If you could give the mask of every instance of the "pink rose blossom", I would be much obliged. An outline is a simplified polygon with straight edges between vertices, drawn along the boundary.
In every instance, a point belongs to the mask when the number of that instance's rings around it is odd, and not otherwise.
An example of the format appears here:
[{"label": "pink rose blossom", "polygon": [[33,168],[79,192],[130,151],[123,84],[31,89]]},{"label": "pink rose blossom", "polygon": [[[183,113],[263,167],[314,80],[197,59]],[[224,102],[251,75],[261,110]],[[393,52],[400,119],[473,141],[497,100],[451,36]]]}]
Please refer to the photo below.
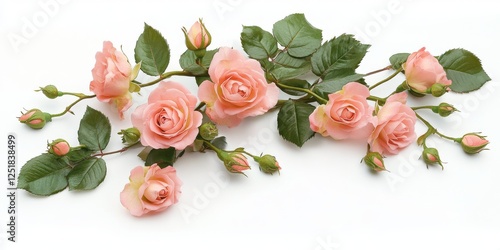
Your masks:
[{"label": "pink rose blossom", "polygon": [[211,81],[206,80],[200,85],[198,95],[201,101],[206,102],[206,113],[214,123],[231,127],[238,125],[244,118],[263,114],[273,107],[277,102],[279,94],[279,88],[273,83],[267,83],[262,69],[260,65],[256,60],[245,58],[242,53],[237,50],[222,47],[214,56],[209,68],[209,73]]},{"label": "pink rose blossom", "polygon": [[130,65],[125,55],[120,51],[113,47],[112,43],[106,40],[103,44],[103,51],[95,53],[96,62],[92,72],[93,79],[90,84],[90,91],[94,92],[99,101],[114,104],[118,109],[120,117],[123,119],[123,114],[132,104],[132,98],[129,92],[130,78],[132,70]]},{"label": "pink rose blossom", "polygon": [[436,58],[426,51],[425,52],[425,47],[418,51],[411,54],[403,65],[403,69],[405,70],[406,81],[410,88],[415,91],[421,93],[425,93],[427,89],[431,88],[435,84],[441,84],[448,87],[452,84],[452,81],[448,79],[444,70],[442,66]]},{"label": "pink rose blossom", "polygon": [[130,182],[126,184],[123,190],[120,194],[120,200],[123,206],[128,209],[131,214],[135,216],[141,216],[151,212],[159,212],[178,202],[181,191],[180,189],[182,184],[181,180],[176,176],[176,169],[170,166],[162,169],[156,164],[151,165],[153,166],[147,167],[138,166],[131,170],[129,178]]},{"label": "pink rose blossom", "polygon": [[408,106],[406,104],[407,92],[400,92],[389,97],[384,105],[378,112],[377,116],[378,120],[378,124],[368,139],[370,146],[370,150],[382,154],[396,154],[401,150],[411,144],[416,138],[415,130],[416,116],[415,112]]},{"label": "pink rose blossom", "polygon": [[166,82],[160,82],[157,88],[150,93],[147,103],[139,106],[133,113],[131,117],[132,123],[140,132],[142,145],[151,147],[156,149],[173,147],[178,150],[182,150],[193,143],[198,133],[198,128],[202,122],[202,114],[195,110],[197,102],[197,98],[189,92],[189,90],[179,83],[170,81]]},{"label": "pink rose blossom", "polygon": [[342,90],[335,93],[330,94],[328,102],[323,105],[319,105],[309,117],[310,125],[312,130],[325,136],[329,136],[338,140],[350,138],[367,138],[373,130],[376,122],[375,118],[372,114],[374,108],[368,105],[367,98],[370,94],[367,87],[357,82],[352,82],[345,85]]}]

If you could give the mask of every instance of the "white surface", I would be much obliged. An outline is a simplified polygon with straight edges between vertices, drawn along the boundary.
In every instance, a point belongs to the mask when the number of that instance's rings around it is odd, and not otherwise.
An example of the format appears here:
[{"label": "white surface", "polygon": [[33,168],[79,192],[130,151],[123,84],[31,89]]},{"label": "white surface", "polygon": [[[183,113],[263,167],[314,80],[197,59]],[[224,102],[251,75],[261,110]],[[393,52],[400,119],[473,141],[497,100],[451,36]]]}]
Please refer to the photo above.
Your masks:
[{"label": "white surface", "polygon": [[[240,0],[180,1],[62,1],[48,12],[40,5],[50,0],[26,1],[3,0],[0,4],[3,137],[10,131],[18,135],[19,168],[28,160],[44,151],[47,141],[61,137],[76,144],[76,128],[87,104],[109,115],[114,126],[109,150],[121,148],[118,130],[131,126],[129,120],[119,121],[112,108],[95,100],[84,101],[73,109],[76,115],[57,119],[41,131],[32,131],[15,120],[22,109],[36,107],[54,113],[59,112],[74,99],[67,97],[51,101],[32,91],[47,84],[55,84],[62,90],[88,93],[95,53],[102,49],[103,40],[110,40],[133,58],[133,48],[145,22],[162,32],[169,42],[172,54],[169,70],[179,69],[178,59],[184,48],[181,26],[189,27],[198,18],[202,17],[213,36],[212,48],[229,45],[240,49],[239,37],[242,25],[257,25],[270,31],[273,23],[294,12],[304,13],[311,24],[323,30],[324,39],[350,32],[363,42],[373,44],[358,71],[364,73],[386,66],[390,55],[400,52],[413,52],[424,46],[436,56],[452,48],[465,48],[475,53],[492,79],[482,90],[466,95],[448,94],[443,98],[463,111],[443,120],[429,113],[422,113],[444,132],[458,137],[467,132],[482,131],[491,142],[490,150],[471,157],[463,154],[458,145],[438,139],[434,140],[446,164],[443,172],[440,167],[427,167],[418,159],[421,149],[415,145],[385,160],[390,173],[371,174],[361,162],[366,145],[335,141],[317,136],[298,149],[278,136],[275,126],[276,112],[247,121],[233,129],[221,129],[221,134],[228,136],[229,148],[245,146],[254,153],[264,152],[276,155],[283,168],[281,175],[268,176],[260,172],[255,164],[247,177],[228,175],[213,153],[187,155],[177,162],[178,173],[184,184],[180,202],[163,213],[141,218],[132,217],[120,204],[119,195],[132,168],[143,163],[136,156],[138,150],[105,158],[108,168],[107,178],[96,190],[88,192],[63,192],[47,198],[34,197],[23,191],[18,190],[18,243],[7,242],[5,225],[7,218],[5,195],[0,199],[0,249],[99,249],[103,245],[118,249],[147,248],[170,249],[490,249],[500,250],[500,167],[498,163],[498,144],[500,137],[496,116],[500,102],[498,84],[498,49],[500,17],[495,1],[317,1],[244,1]],[[23,27],[37,17],[37,27],[16,50],[8,38],[12,34],[22,35]],[[173,78],[195,91],[196,86],[190,78]],[[145,89],[142,97],[134,96],[135,106],[143,102],[150,89]],[[391,86],[380,87],[375,94],[392,89],[399,81],[394,81]],[[6,170],[0,173],[0,186],[5,188]],[[387,75],[380,74],[367,79],[373,83]],[[181,212],[189,207],[197,212],[188,216]],[[414,101],[437,103],[441,101],[428,98]],[[425,132],[420,124],[418,134]]]}]

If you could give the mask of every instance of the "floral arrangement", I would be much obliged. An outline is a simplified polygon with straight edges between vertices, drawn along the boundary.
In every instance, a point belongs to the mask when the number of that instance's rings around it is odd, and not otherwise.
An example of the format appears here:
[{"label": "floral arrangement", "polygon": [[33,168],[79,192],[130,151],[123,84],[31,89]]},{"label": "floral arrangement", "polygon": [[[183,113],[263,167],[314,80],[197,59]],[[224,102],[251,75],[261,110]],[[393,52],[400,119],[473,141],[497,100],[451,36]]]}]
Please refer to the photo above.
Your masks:
[{"label": "floral arrangement", "polygon": [[[485,149],[489,142],[484,135],[476,132],[468,132],[456,137],[442,133],[418,112],[428,110],[444,118],[458,110],[451,104],[409,106],[406,99],[427,96],[437,98],[450,92],[465,93],[477,90],[490,80],[479,59],[470,51],[463,49],[451,49],[438,56],[432,55],[423,47],[413,52],[390,55],[383,68],[367,73],[360,73],[356,71],[370,47],[349,34],[342,34],[324,42],[322,31],[308,22],[303,14],[292,14],[275,23],[271,33],[257,26],[243,26],[241,37],[243,52],[229,47],[209,48],[213,37],[201,19],[195,22],[189,30],[182,28],[187,49],[179,58],[180,70],[167,71],[170,60],[170,48],[167,41],[159,31],[146,24],[136,43],[133,61],[109,41],[104,41],[102,51],[97,52],[89,89],[93,94],[63,91],[51,84],[37,89],[51,100],[63,96],[74,96],[76,100],[59,113],[52,114],[35,108],[24,111],[17,120],[34,129],[41,129],[51,122],[72,112],[71,108],[82,100],[94,98],[116,107],[116,115],[123,119],[127,110],[133,105],[134,97],[144,88],[153,88],[145,102],[130,113],[131,126],[118,132],[125,147],[114,151],[106,149],[111,137],[111,123],[103,113],[89,106],[81,119],[77,134],[79,145],[70,145],[65,139],[57,138],[48,143],[47,151],[24,163],[18,178],[18,187],[36,195],[49,196],[64,190],[93,190],[106,178],[106,155],[125,153],[131,147],[143,147],[139,156],[145,164],[131,168],[129,180],[120,195],[121,204],[134,216],[162,211],[179,201],[182,182],[177,176],[175,166],[176,160],[194,152],[214,152],[228,172],[245,175],[251,168],[250,158],[264,174],[279,173],[282,169],[274,155],[262,152],[249,152],[243,147],[227,149],[224,136],[219,134],[218,127],[223,126],[231,128],[239,125],[244,119],[277,112],[277,131],[286,142],[301,147],[317,133],[334,141],[355,140],[367,148],[366,155],[359,157],[371,172],[387,171],[383,158],[397,154],[414,142],[422,147],[421,159],[425,165],[443,165],[437,148],[427,146],[426,141],[431,135],[455,142],[468,154],[476,154]],[[394,82],[395,77],[402,74],[406,77],[404,82],[396,82],[392,91],[383,96],[374,96],[372,90],[381,85]],[[198,84],[198,93],[192,93],[180,83],[168,80],[172,76],[190,77]],[[379,82],[371,83],[364,78],[385,71],[392,71],[391,75]],[[139,73],[155,78],[149,82],[137,81]],[[428,130],[422,132],[416,131],[416,122],[422,122]]]}]

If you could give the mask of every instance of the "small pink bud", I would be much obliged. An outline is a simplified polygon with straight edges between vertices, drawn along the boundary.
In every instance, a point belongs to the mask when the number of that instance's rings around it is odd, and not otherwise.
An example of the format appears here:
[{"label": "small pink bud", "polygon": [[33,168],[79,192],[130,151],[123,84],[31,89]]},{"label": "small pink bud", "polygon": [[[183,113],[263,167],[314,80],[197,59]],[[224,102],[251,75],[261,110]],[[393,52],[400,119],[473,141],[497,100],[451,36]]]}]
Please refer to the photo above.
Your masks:
[{"label": "small pink bud", "polygon": [[444,168],[437,149],[435,148],[425,148],[422,153],[422,157],[424,161],[427,165],[431,165],[438,164],[443,168]]},{"label": "small pink bud", "polygon": [[45,113],[38,109],[32,109],[27,112],[21,115],[18,119],[20,122],[25,124],[34,129],[40,129],[44,127],[46,123],[51,121],[51,115],[47,113]]},{"label": "small pink bud", "polygon": [[465,135],[458,141],[461,143],[462,148],[466,153],[473,154],[478,153],[483,150],[485,149],[485,147],[489,142],[489,141],[485,139],[485,136],[481,136],[476,133],[469,133]]},{"label": "small pink bud", "polygon": [[184,29],[183,27],[183,31],[185,35],[185,39],[186,45],[187,46],[189,50],[193,50],[193,51],[205,49],[210,45],[211,41],[211,36],[210,34],[205,27],[201,19],[200,20],[194,23],[188,32],[185,27]]},{"label": "small pink bud", "polygon": [[62,139],[57,139],[48,144],[48,152],[52,154],[60,157],[65,155],[69,153],[71,149],[71,148],[67,141],[66,141]]},{"label": "small pink bud", "polygon": [[363,159],[363,160],[368,167],[373,170],[378,172],[387,170],[386,169],[383,160],[383,158],[381,154],[377,152],[369,152]]},{"label": "small pink bud", "polygon": [[254,159],[259,165],[260,170],[265,173],[270,174],[272,174],[281,170],[281,168],[275,157],[271,155],[267,154],[266,155],[259,157],[255,156]]},{"label": "small pink bud", "polygon": [[219,151],[217,155],[223,162],[227,170],[232,173],[239,173],[243,174],[243,171],[250,169],[247,159],[242,153],[234,152]]}]

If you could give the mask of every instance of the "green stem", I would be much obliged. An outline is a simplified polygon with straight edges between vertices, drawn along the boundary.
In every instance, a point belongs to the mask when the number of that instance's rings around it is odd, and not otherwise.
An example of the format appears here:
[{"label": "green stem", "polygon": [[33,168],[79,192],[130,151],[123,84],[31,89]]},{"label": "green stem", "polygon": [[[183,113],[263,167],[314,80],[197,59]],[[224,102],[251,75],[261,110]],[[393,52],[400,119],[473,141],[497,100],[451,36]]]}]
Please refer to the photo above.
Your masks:
[{"label": "green stem", "polygon": [[388,77],[384,79],[370,87],[369,86],[369,90],[371,90],[377,87],[393,78],[401,72],[404,69],[400,68],[397,70],[392,74]]},{"label": "green stem", "polygon": [[207,103],[201,102],[200,103],[195,109],[195,111],[200,111],[206,104]]},{"label": "green stem", "polygon": [[414,110],[427,109],[432,109],[436,106],[432,106],[426,105],[427,106],[422,106],[412,107],[413,110],[416,111]]},{"label": "green stem", "polygon": [[139,141],[135,143],[118,150],[108,152],[104,152],[98,153],[91,155],[91,157],[102,157],[108,155],[110,155],[118,153],[122,153],[126,151],[132,147],[138,144]]},{"label": "green stem", "polygon": [[223,150],[222,150],[217,147],[211,143],[207,141],[204,141],[204,144],[209,148],[213,150],[218,154],[222,153],[223,152],[225,151]]},{"label": "green stem", "polygon": [[172,72],[167,72],[159,76],[159,78],[150,82],[146,83],[141,83],[137,81],[134,80],[133,82],[137,84],[140,87],[147,87],[155,84],[165,79],[176,75],[179,76],[194,76],[191,72],[181,71],[170,71]]},{"label": "green stem", "polygon": [[370,95],[371,96],[367,97],[367,100],[374,101],[378,103],[380,104],[378,105],[383,105],[386,101],[387,98],[382,98]]},{"label": "green stem", "polygon": [[429,131],[433,131],[434,134],[436,134],[441,137],[452,141],[456,141],[456,138],[450,137],[445,135],[441,133],[433,126],[430,123],[417,113],[415,112],[416,115],[419,120],[421,121],[428,127]]},{"label": "green stem", "polygon": [[388,70],[391,70],[392,69],[392,65],[388,65],[390,66],[387,66],[381,69],[377,70],[364,74],[365,77],[368,76],[378,73]]},{"label": "green stem", "polygon": [[298,91],[300,91],[308,94],[312,96],[321,104],[326,104],[328,101],[315,93],[309,89],[302,88],[285,85],[278,82],[275,84],[281,88],[283,88]]},{"label": "green stem", "polygon": [[58,117],[63,115],[69,112],[72,113],[71,110],[71,108],[79,102],[85,99],[88,99],[96,97],[96,95],[85,95],[81,94],[77,100],[72,103],[68,106],[66,108],[63,112],[55,114],[51,114],[51,117]]}]

